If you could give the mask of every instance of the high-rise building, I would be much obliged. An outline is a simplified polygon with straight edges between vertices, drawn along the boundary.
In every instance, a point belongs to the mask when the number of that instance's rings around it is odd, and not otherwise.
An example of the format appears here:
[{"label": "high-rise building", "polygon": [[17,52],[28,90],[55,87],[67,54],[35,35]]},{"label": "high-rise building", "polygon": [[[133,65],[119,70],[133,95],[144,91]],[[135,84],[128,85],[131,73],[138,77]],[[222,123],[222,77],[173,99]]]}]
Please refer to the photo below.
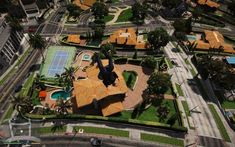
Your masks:
[{"label": "high-rise building", "polygon": [[9,66],[13,64],[16,59],[17,59],[19,54],[23,52],[22,40],[24,36],[23,32],[13,31],[12,31],[10,26],[6,23],[5,19],[0,17],[0,75],[1,75],[6,71]]}]

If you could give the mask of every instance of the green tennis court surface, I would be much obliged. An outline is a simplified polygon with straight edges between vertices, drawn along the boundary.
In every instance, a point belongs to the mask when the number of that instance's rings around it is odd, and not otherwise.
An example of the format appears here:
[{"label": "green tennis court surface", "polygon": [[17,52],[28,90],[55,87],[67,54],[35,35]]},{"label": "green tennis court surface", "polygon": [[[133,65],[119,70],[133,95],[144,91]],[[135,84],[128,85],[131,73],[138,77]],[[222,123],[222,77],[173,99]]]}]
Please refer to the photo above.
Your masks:
[{"label": "green tennis court surface", "polygon": [[42,65],[41,71],[40,73],[46,77],[55,77],[56,74],[60,74],[64,72],[64,68],[66,67],[67,68],[72,65],[70,64],[72,63],[76,53],[76,49],[75,47],[63,46],[52,46],[48,48],[47,54],[45,60],[44,65]]}]

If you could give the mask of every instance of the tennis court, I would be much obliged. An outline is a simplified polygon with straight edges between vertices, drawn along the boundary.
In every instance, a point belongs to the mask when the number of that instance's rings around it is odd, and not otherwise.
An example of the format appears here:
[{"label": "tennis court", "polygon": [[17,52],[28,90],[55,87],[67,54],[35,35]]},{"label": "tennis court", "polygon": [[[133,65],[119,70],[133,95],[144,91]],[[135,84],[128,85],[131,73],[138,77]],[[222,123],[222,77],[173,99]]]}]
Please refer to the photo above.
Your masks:
[{"label": "tennis court", "polygon": [[42,65],[40,74],[46,77],[55,77],[56,74],[60,74],[64,72],[64,68],[66,67],[67,68],[72,65],[70,64],[72,63],[76,53],[76,49],[75,47],[63,46],[53,46],[49,47],[45,60],[44,65]]}]

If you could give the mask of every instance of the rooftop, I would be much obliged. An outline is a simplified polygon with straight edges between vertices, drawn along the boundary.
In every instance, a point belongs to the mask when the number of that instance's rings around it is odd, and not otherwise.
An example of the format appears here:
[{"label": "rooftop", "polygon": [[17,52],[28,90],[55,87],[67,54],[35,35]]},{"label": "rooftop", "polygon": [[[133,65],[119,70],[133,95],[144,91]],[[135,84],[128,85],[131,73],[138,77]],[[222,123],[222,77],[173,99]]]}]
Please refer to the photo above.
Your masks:
[{"label": "rooftop", "polygon": [[197,45],[197,48],[200,49],[205,49],[207,50],[211,48],[218,49],[221,47],[224,49],[224,52],[231,53],[235,53],[235,50],[234,50],[232,45],[225,43],[223,35],[221,34],[217,31],[204,30],[205,37],[205,41],[203,40],[198,40],[196,41]]},{"label": "rooftop", "polygon": [[107,40],[106,39],[104,43],[108,42],[113,43],[120,45],[128,45],[135,46],[136,49],[142,49],[146,48],[146,43],[143,39],[143,37],[139,37],[136,33],[136,30],[133,28],[128,28],[124,29],[121,29],[114,31],[112,35],[111,34]]},{"label": "rooftop", "polygon": [[[102,80],[98,79],[99,70],[97,66],[97,63],[86,70],[87,78],[73,82],[74,89],[73,93],[76,99],[76,104],[78,108],[91,104],[96,98],[97,101],[101,100],[105,98],[105,102],[108,97],[117,95],[124,94],[128,91],[128,89],[121,73],[117,67],[114,68],[114,70],[118,76],[118,80],[116,80],[116,85],[111,85],[107,87],[103,84]],[[108,109],[113,106],[120,109],[121,111],[120,101],[116,102],[111,104],[113,105],[109,106],[109,105],[104,107],[105,111],[102,115],[106,116],[111,114]],[[108,60],[102,60],[103,65],[106,66],[108,65]],[[116,111],[116,109],[113,109],[112,112]]]},{"label": "rooftop", "polygon": [[210,6],[209,7],[219,8],[217,7],[221,6],[217,3],[213,1],[209,0],[198,0],[198,4]]}]

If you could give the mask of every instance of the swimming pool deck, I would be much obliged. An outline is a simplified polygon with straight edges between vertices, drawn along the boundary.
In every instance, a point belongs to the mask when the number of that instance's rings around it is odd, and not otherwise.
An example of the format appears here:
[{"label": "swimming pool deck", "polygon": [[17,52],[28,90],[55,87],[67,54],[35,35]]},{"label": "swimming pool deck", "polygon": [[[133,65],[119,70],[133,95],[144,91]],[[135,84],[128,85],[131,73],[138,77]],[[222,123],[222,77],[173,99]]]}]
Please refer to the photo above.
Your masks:
[{"label": "swimming pool deck", "polygon": [[[62,68],[66,67],[67,69],[70,66],[73,61],[74,57],[76,53],[76,49],[75,47],[63,46],[50,46],[48,49],[45,60],[44,64],[41,65],[40,74],[50,78],[55,77],[48,73],[51,68],[57,68],[57,64],[59,64],[60,63],[55,64],[56,62],[54,64],[55,57],[59,51],[67,53],[67,56],[63,57],[66,59],[64,59],[61,57],[62,60],[66,60],[63,64],[64,64]],[[64,70],[63,68],[58,74],[61,74]]]}]

